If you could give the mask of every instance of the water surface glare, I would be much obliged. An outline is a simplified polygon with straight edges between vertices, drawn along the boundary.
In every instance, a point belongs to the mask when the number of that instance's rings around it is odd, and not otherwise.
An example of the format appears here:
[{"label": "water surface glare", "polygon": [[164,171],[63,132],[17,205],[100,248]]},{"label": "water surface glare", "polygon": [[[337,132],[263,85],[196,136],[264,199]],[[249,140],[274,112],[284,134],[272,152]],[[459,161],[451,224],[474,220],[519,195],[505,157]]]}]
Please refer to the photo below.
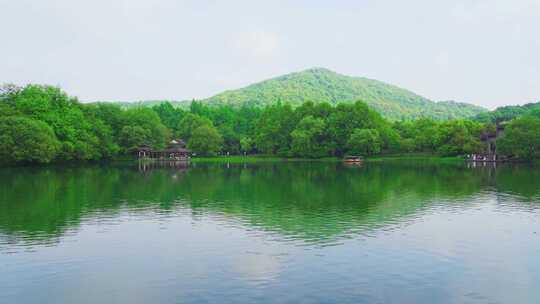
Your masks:
[{"label": "water surface glare", "polygon": [[189,166],[141,166],[136,163],[36,168],[0,168],[0,303],[375,303],[540,303],[540,169],[530,166],[469,167],[465,164],[418,161],[388,161],[351,167],[339,163],[277,162],[250,164],[193,164]]}]

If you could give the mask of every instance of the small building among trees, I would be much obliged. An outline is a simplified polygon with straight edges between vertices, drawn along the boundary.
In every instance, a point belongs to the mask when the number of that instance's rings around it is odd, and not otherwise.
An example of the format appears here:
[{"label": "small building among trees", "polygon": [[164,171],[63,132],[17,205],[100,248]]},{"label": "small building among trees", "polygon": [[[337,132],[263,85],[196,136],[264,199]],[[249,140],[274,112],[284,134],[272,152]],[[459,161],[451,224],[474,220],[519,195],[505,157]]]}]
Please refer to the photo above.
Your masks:
[{"label": "small building among trees", "polygon": [[139,159],[148,159],[168,161],[189,161],[191,154],[191,150],[187,149],[184,141],[180,139],[170,141],[166,149],[160,150],[156,150],[152,149],[149,145],[142,145],[137,148],[137,155]]},{"label": "small building among trees", "polygon": [[497,147],[497,140],[501,138],[504,134],[505,125],[497,123],[494,130],[490,130],[485,132],[481,135],[481,141],[486,147],[484,152],[480,154],[472,154],[470,160],[473,161],[489,161],[491,162],[496,161],[500,161],[504,160],[504,156],[500,155]]}]

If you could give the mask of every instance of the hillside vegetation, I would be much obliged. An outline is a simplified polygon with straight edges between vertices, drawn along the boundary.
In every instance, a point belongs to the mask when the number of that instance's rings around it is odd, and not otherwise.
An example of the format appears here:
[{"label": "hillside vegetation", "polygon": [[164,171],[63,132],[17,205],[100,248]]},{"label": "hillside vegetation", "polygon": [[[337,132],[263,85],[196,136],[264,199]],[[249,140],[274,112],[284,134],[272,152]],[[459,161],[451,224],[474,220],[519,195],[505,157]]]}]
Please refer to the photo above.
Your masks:
[{"label": "hillside vegetation", "polygon": [[395,120],[425,118],[441,120],[472,117],[486,111],[484,108],[468,104],[450,101],[440,102],[435,102],[404,89],[379,81],[366,78],[345,76],[323,68],[316,68],[289,74],[250,85],[244,88],[224,92],[201,101],[213,105],[232,105],[236,106],[245,105],[262,107],[280,102],[297,106],[307,101],[320,102],[327,102],[331,104],[361,100],[388,119]]},{"label": "hillside vegetation", "polygon": [[518,118],[523,116],[532,115],[540,116],[540,102],[535,103],[529,103],[521,106],[517,105],[499,107],[493,111],[478,114],[474,119],[485,123],[493,122],[492,123],[500,122],[509,121],[515,118]]},{"label": "hillside vegetation", "polygon": [[[165,102],[151,107],[138,107],[123,109],[119,105],[107,103],[83,104],[56,87],[36,85],[21,87],[6,85],[0,88],[0,164],[39,163],[112,159],[119,156],[132,154],[142,145],[148,145],[156,149],[163,149],[171,139],[183,139],[191,150],[199,156],[214,156],[220,154],[262,154],[281,157],[308,158],[340,157],[347,154],[368,156],[401,153],[423,153],[452,156],[483,153],[487,146],[480,140],[483,135],[493,133],[496,125],[467,119],[440,121],[425,118],[412,121],[389,121],[361,101],[335,104],[306,102],[294,108],[288,103],[279,103],[262,107],[245,105],[241,107],[229,105],[211,106],[201,102],[192,102],[188,108],[182,109]],[[505,155],[527,160],[540,158],[540,110],[510,121],[507,125],[504,138],[497,142],[499,150]]]}]

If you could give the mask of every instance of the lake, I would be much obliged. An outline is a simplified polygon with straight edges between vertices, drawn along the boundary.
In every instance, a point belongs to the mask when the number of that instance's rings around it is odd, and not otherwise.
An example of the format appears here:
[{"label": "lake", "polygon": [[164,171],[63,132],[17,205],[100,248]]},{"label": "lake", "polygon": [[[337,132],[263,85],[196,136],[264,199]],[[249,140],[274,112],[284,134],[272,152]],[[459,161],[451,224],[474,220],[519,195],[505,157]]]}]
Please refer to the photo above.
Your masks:
[{"label": "lake", "polygon": [[328,162],[272,162],[241,164],[194,163],[187,167],[173,164],[163,166],[132,163],[95,165],[10,168],[0,169],[0,303],[378,303],[540,303],[540,169],[525,165],[474,166],[459,162],[409,161],[383,161],[354,166]]}]

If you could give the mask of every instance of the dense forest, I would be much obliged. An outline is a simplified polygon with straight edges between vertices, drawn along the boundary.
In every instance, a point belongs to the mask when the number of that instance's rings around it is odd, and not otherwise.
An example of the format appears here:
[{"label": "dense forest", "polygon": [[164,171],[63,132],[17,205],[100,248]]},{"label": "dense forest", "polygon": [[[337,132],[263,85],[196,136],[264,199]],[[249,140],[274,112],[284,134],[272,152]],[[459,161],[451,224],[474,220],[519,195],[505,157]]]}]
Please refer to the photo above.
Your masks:
[{"label": "dense forest", "polygon": [[[485,148],[480,139],[482,135],[494,131],[495,125],[491,122],[458,119],[441,122],[426,118],[404,121],[389,121],[362,101],[335,104],[306,102],[296,107],[284,102],[262,107],[244,105],[239,107],[228,105],[210,106],[200,102],[192,102],[189,108],[184,109],[175,107],[168,103],[161,103],[151,107],[139,107],[124,109],[117,105],[108,103],[83,104],[56,87],[33,85],[22,87],[4,85],[0,92],[0,159],[5,163],[45,163],[56,161],[112,159],[119,156],[132,154],[139,145],[146,144],[162,149],[171,138],[180,138],[186,141],[192,151],[201,156],[211,156],[221,154],[261,154],[288,157],[316,158],[349,154],[370,155],[397,153],[429,153],[447,156],[454,156],[480,152]],[[505,153],[521,158],[540,158],[540,112],[533,112],[511,120],[508,124],[505,138],[501,142],[500,147]]]}]

